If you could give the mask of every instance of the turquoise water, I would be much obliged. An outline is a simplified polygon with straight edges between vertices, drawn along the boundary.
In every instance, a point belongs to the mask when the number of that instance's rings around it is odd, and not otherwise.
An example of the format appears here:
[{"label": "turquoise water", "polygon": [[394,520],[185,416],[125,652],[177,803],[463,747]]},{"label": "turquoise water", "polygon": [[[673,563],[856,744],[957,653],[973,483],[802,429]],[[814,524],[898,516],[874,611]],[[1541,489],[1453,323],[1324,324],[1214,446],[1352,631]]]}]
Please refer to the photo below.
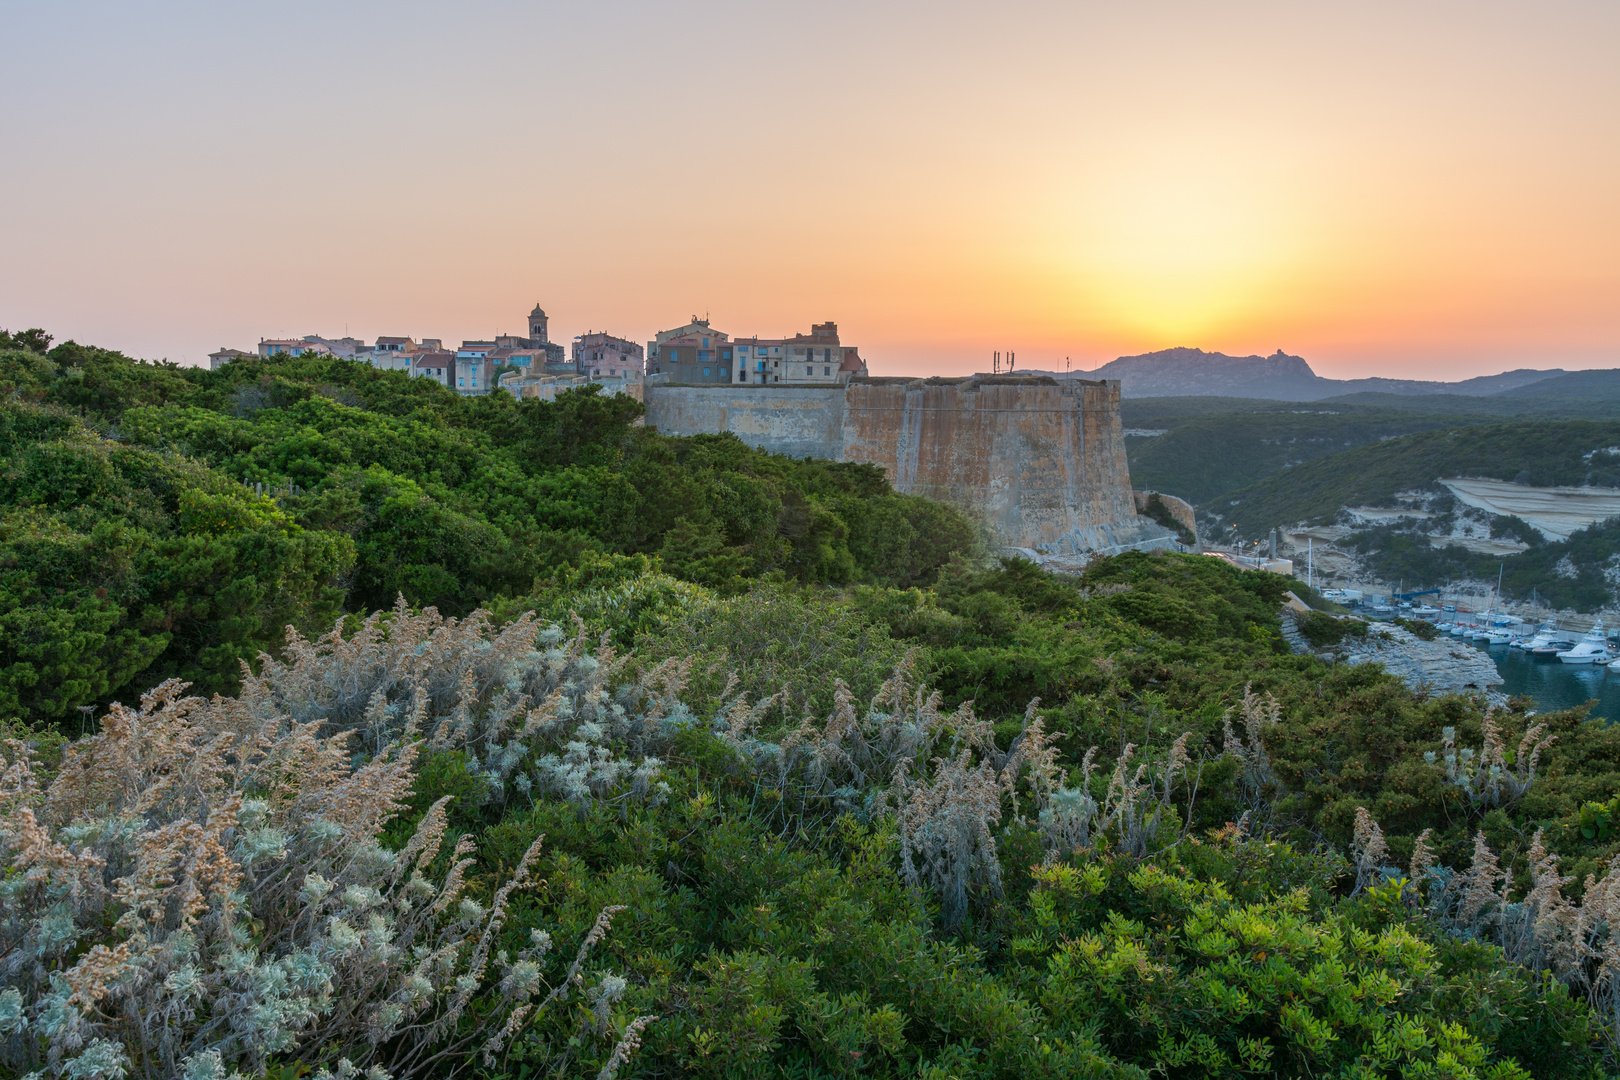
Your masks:
[{"label": "turquoise water", "polygon": [[1569,708],[1596,699],[1597,703],[1589,715],[1611,719],[1620,718],[1620,672],[1609,672],[1603,665],[1566,665],[1555,660],[1537,660],[1522,651],[1509,649],[1506,645],[1490,646],[1475,641],[1474,646],[1490,654],[1506,684],[1500,689],[1510,696],[1526,695],[1535,700],[1538,711],[1552,711]]}]

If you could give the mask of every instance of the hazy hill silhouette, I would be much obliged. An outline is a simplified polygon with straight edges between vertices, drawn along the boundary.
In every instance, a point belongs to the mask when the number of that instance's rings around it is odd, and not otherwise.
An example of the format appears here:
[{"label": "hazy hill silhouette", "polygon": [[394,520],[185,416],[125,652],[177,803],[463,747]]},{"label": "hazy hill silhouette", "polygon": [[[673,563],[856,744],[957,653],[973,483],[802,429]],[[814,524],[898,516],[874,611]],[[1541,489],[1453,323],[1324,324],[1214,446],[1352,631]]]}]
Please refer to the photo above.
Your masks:
[{"label": "hazy hill silhouette", "polygon": [[[1591,372],[1568,373],[1562,369],[1521,369],[1454,382],[1376,378],[1345,380],[1323,378],[1315,373],[1304,358],[1278,351],[1269,356],[1236,357],[1195,348],[1180,347],[1116,359],[1092,371],[1070,372],[1072,377],[1120,380],[1124,397],[1219,396],[1290,401],[1313,401],[1350,394],[1372,393],[1408,396],[1444,394],[1478,397],[1500,395],[1567,377],[1597,375]],[[1579,393],[1574,386],[1557,393]],[[1062,373],[1030,371],[1062,377]]]}]

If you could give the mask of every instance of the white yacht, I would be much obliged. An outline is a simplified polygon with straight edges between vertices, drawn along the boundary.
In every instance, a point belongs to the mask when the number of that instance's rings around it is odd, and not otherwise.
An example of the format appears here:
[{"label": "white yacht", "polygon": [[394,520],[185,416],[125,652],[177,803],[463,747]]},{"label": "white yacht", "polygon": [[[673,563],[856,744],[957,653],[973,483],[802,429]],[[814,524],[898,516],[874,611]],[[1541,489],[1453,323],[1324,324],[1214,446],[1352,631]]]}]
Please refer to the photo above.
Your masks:
[{"label": "white yacht", "polygon": [[1615,659],[1600,619],[1591,629],[1573,648],[1556,654],[1560,661],[1567,664],[1607,664]]},{"label": "white yacht", "polygon": [[1441,608],[1426,604],[1421,604],[1413,609],[1412,613],[1415,617],[1427,619],[1439,616],[1441,612]]},{"label": "white yacht", "polygon": [[1548,645],[1554,640],[1557,633],[1557,628],[1554,622],[1549,621],[1540,625],[1530,637],[1515,637],[1509,642],[1510,648],[1529,651]]}]

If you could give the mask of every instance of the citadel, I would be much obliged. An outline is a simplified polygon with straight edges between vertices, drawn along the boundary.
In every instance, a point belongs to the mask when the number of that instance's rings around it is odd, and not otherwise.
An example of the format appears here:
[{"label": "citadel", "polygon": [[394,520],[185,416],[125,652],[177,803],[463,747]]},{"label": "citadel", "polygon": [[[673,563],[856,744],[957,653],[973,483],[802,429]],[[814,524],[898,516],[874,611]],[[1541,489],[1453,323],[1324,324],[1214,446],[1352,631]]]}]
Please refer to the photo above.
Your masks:
[{"label": "citadel", "polygon": [[[1120,415],[1120,381],[1005,374],[920,378],[871,376],[858,348],[841,343],[836,322],[823,322],[788,338],[734,338],[696,317],[642,345],[600,331],[578,336],[569,355],[549,337],[548,317],[537,303],[529,316],[526,336],[498,335],[447,349],[438,338],[379,337],[372,346],[351,338],[263,339],[256,355],[332,355],[429,378],[467,396],[503,391],[522,397],[552,399],[562,390],[590,384],[643,401],[646,423],[671,436],[731,433],[750,446],[778,454],[879,465],[895,490],[952,503],[980,519],[993,543],[1057,566],[1120,550],[1170,548],[1177,544],[1176,523],[1192,528],[1192,508],[1177,498],[1158,497],[1175,521],[1145,516],[1149,495],[1131,488]],[[252,353],[223,349],[209,357],[215,368]]]}]

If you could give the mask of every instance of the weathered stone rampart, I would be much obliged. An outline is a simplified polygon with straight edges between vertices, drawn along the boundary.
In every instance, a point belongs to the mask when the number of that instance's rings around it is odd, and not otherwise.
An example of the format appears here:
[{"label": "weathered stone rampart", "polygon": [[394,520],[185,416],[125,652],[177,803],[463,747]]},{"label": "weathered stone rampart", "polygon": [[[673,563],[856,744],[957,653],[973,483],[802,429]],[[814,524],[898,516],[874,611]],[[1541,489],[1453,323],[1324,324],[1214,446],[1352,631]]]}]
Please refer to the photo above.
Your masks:
[{"label": "weathered stone rampart", "polygon": [[896,490],[946,501],[985,517],[1002,545],[1044,552],[1067,553],[1170,544],[1170,531],[1135,512],[1119,418],[1118,381],[1057,380],[1049,377],[979,375],[960,379],[857,378],[840,387],[645,385],[646,422],[673,436],[731,431],[748,444],[771,452],[880,465]]}]

